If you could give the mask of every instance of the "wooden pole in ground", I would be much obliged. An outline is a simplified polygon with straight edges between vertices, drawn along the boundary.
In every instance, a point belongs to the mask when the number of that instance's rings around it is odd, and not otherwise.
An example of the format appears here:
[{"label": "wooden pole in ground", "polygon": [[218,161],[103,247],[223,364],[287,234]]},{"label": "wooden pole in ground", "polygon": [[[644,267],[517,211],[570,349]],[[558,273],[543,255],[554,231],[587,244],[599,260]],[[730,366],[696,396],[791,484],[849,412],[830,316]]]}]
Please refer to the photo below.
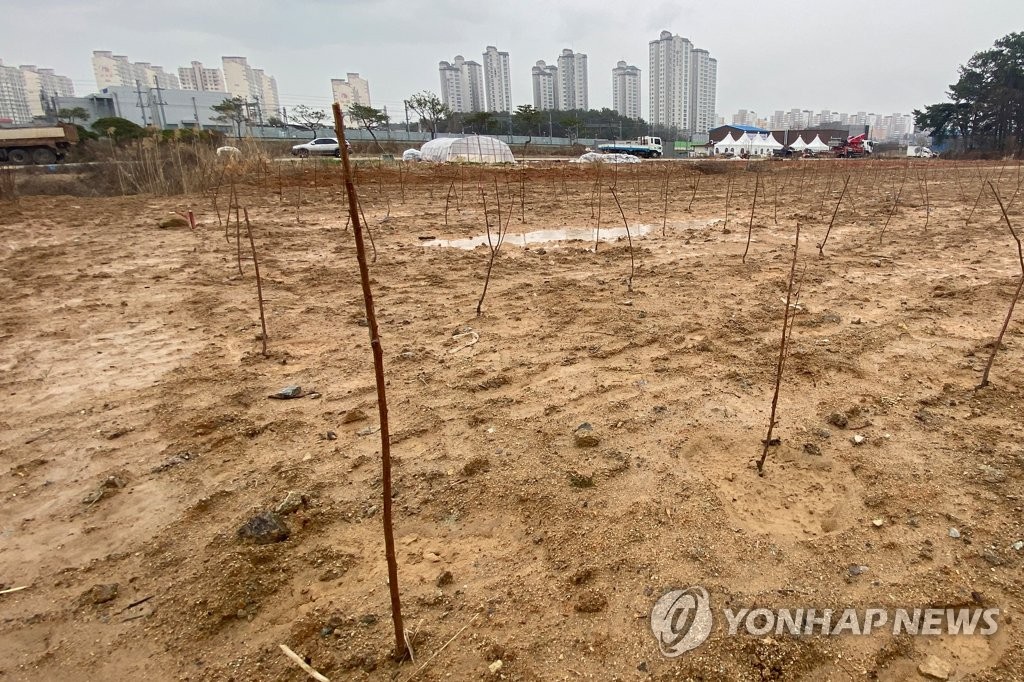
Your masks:
[{"label": "wooden pole in ground", "polygon": [[407,650],[402,619],[395,545],[392,522],[392,498],[390,441],[382,346],[374,307],[356,192],[352,177],[350,161],[344,135],[343,115],[339,103],[335,102],[332,107],[336,132],[342,156],[342,164],[348,200],[349,214],[353,227],[361,284],[374,364],[381,439],[384,537],[395,644],[394,657],[399,661],[406,656]]}]

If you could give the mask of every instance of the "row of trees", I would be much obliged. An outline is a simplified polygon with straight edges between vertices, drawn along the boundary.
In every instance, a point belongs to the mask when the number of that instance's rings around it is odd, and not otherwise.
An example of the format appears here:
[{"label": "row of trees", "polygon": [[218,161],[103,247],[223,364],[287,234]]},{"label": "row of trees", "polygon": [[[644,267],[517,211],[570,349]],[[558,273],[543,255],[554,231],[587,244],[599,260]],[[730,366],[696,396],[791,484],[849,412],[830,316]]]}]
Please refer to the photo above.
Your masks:
[{"label": "row of trees", "polygon": [[[512,134],[531,137],[536,136],[567,137],[574,141],[580,137],[597,137],[613,139],[629,139],[648,133],[648,125],[641,119],[627,118],[612,110],[539,111],[531,105],[521,105],[512,113],[483,112],[463,113],[453,112],[435,93],[424,91],[412,95],[405,103],[408,109],[417,119],[420,129],[430,132],[433,138],[438,133]],[[233,126],[237,137],[241,137],[245,126],[251,123],[246,103],[241,97],[231,97],[210,108],[216,113],[211,119]],[[392,118],[383,110],[361,104],[352,104],[346,113],[357,127],[367,130],[376,142],[376,131],[392,126]],[[309,131],[315,136],[318,131],[331,126],[326,111],[300,104],[291,110],[291,122]],[[78,107],[59,111],[58,118],[72,123],[89,120],[89,112]],[[270,116],[266,125],[283,128],[286,124],[280,117]]]},{"label": "row of trees", "polygon": [[[544,136],[567,137],[574,140],[580,137],[597,137],[619,139],[633,138],[648,132],[648,125],[641,119],[627,118],[610,109],[562,111],[553,112],[536,110],[532,105],[520,105],[513,113],[483,112],[462,113],[453,111],[434,93],[424,90],[409,97],[404,103],[418,123],[420,129],[431,133],[432,138],[440,133],[509,134],[527,136]],[[348,118],[359,127],[367,130],[376,141],[376,131],[390,127],[394,124],[392,117],[384,110],[361,104],[352,104],[347,111]],[[314,133],[328,125],[325,111],[301,105],[291,109],[292,122]],[[281,120],[273,117],[267,122],[271,125],[285,125]]]},{"label": "row of trees", "polygon": [[916,126],[932,131],[933,138],[938,142],[948,138],[956,138],[963,150],[989,151],[1024,155],[1024,33],[1016,32],[995,41],[994,48],[977,53],[964,65],[959,68],[959,80],[951,85],[947,94],[950,101],[931,105],[914,112]]}]

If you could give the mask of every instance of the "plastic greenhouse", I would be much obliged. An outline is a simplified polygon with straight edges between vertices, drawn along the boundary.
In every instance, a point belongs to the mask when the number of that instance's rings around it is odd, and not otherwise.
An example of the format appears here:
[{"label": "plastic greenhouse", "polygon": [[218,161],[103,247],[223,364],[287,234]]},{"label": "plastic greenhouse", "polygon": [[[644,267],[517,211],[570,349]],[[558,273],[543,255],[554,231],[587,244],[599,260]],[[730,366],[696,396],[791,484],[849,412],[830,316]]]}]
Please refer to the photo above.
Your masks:
[{"label": "plastic greenhouse", "polygon": [[497,138],[474,135],[458,138],[437,138],[424,143],[420,150],[423,161],[436,162],[515,163],[515,159],[508,145]]}]

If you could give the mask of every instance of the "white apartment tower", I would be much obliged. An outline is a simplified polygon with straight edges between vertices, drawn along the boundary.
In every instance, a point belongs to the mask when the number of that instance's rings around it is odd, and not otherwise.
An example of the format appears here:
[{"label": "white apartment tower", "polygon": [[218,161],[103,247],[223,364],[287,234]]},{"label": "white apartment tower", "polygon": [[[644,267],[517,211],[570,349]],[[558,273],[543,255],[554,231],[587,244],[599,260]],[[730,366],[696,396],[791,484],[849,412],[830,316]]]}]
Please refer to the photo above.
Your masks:
[{"label": "white apartment tower", "polygon": [[75,96],[73,83],[69,77],[57,75],[52,69],[40,69],[33,65],[20,65],[19,69],[23,78],[27,103],[33,117],[41,117],[45,115],[44,101],[48,102],[53,101],[59,106],[60,97],[70,98]]},{"label": "white apartment tower", "polygon": [[142,86],[154,86],[165,89],[181,89],[177,75],[168,73],[160,66],[153,65],[147,62],[131,63],[125,55],[114,55],[108,51],[93,51],[92,63],[97,86],[101,90],[108,87],[122,86],[127,87],[136,87],[137,82]]},{"label": "white apartment tower", "polygon": [[182,67],[177,70],[181,88],[185,90],[217,92],[227,92],[222,71],[216,68],[206,68],[200,61],[192,61],[189,67]]},{"label": "white apartment tower", "polygon": [[658,40],[649,41],[649,86],[650,122],[653,126],[686,130],[690,119],[691,73],[691,54],[694,47],[689,40],[680,36],[674,36],[668,31],[662,31]]},{"label": "white apartment tower", "polygon": [[588,99],[587,55],[579,53],[575,53],[570,49],[563,49],[562,53],[557,60],[558,96],[558,109],[567,111],[580,109],[585,110],[589,108]]},{"label": "white apartment tower", "polygon": [[15,67],[5,66],[0,60],[0,121],[22,124],[30,123],[32,119],[32,114],[27,98],[25,87],[25,81],[21,70]]},{"label": "white apartment tower", "polygon": [[688,129],[694,133],[705,133],[715,126],[717,122],[716,107],[717,85],[717,60],[711,57],[707,50],[701,49],[694,49],[691,53],[691,93],[690,98],[691,108]]},{"label": "white apartment tower", "polygon": [[462,55],[457,55],[451,63],[442,60],[439,64],[439,69],[442,101],[454,112],[463,113],[484,112],[485,104],[483,67],[475,61],[466,61]]},{"label": "white apartment tower", "polygon": [[277,83],[275,78],[266,74],[263,69],[253,69],[253,73],[260,93],[260,102],[264,116],[276,115],[280,108],[280,104]]},{"label": "white apartment tower", "polygon": [[248,102],[258,103],[261,115],[265,118],[276,114],[280,107],[276,79],[268,75],[261,69],[252,69],[244,56],[223,56],[222,60],[224,83],[227,92],[234,97],[239,97]]},{"label": "white apartment tower", "polygon": [[512,107],[509,53],[500,51],[494,46],[487,46],[483,56],[483,66],[486,97],[486,111],[511,113]]},{"label": "white apartment tower", "polygon": [[650,121],[652,125],[677,129],[681,131],[702,133],[716,125],[717,61],[705,50],[695,48],[688,39],[673,35],[668,31],[662,31],[658,40],[651,41],[649,45]]},{"label": "white apartment tower", "polygon": [[612,72],[613,109],[624,117],[636,119],[641,118],[641,72],[638,67],[629,65],[624,61],[619,61]]},{"label": "white apartment tower", "polygon": [[548,65],[540,59],[532,69],[532,75],[534,106],[535,110],[558,110],[559,96],[558,68],[554,65]]},{"label": "white apartment tower", "polygon": [[333,99],[339,103],[343,111],[346,112],[353,103],[367,106],[371,105],[368,81],[360,77],[358,73],[347,73],[346,79],[331,79],[331,83]]}]

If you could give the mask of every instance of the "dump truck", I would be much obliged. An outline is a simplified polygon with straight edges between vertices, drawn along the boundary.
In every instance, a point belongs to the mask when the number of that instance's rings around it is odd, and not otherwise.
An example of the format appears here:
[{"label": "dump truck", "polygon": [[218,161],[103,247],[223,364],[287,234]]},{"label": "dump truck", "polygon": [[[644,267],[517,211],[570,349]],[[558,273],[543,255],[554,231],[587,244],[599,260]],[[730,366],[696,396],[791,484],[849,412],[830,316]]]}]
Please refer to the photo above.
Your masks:
[{"label": "dump truck", "polygon": [[50,164],[64,159],[71,145],[78,142],[77,128],[69,124],[60,124],[56,126],[0,128],[0,163],[8,163],[17,165],[34,164]]},{"label": "dump truck", "polygon": [[635,140],[627,141],[626,140],[603,144],[598,145],[598,150],[602,153],[618,153],[631,155],[644,158],[657,158],[663,155],[662,139],[658,137],[643,136]]}]

